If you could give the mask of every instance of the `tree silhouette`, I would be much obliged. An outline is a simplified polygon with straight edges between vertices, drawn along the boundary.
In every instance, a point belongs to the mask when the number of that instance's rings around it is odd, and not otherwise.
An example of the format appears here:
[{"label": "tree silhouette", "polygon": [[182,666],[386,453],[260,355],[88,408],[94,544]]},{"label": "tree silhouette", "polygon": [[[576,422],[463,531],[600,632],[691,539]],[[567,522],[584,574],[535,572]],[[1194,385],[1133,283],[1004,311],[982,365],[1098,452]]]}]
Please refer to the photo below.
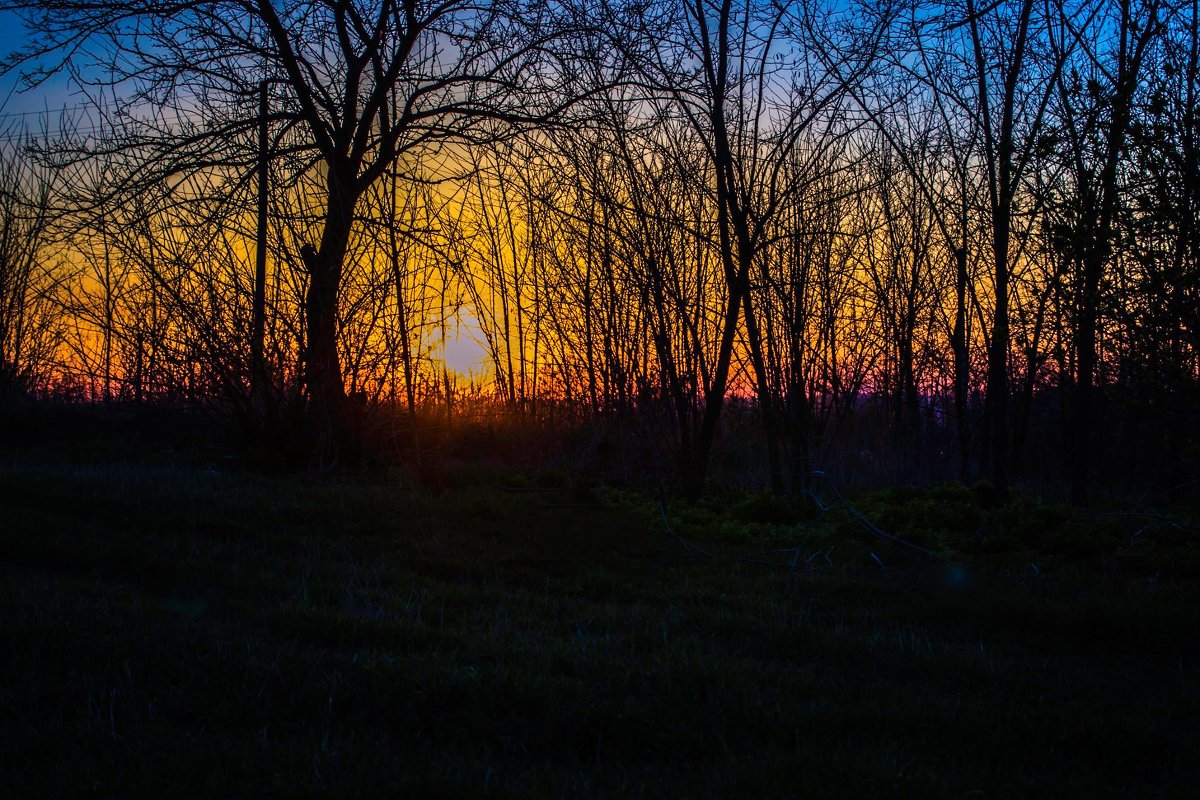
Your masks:
[{"label": "tree silhouette", "polygon": [[[554,43],[563,33],[561,8],[512,0],[482,4],[465,0],[347,0],[105,3],[47,0],[33,3],[5,3],[1,8],[20,12],[36,36],[6,63],[9,70],[24,67],[27,81],[35,84],[64,69],[88,90],[111,95],[115,114],[124,120],[121,137],[83,139],[54,154],[65,160],[118,150],[140,153],[139,168],[97,202],[109,203],[145,185],[200,172],[216,172],[215,182],[237,183],[256,159],[246,145],[257,121],[256,90],[263,79],[277,85],[269,119],[290,150],[321,176],[320,233],[299,250],[306,273],[304,378],[311,417],[323,458],[352,446],[345,422],[345,392],[337,345],[339,293],[359,202],[372,185],[427,150],[496,139],[512,124],[551,118],[570,103],[562,88],[569,65]],[[160,109],[170,109],[177,119],[165,118]]]}]

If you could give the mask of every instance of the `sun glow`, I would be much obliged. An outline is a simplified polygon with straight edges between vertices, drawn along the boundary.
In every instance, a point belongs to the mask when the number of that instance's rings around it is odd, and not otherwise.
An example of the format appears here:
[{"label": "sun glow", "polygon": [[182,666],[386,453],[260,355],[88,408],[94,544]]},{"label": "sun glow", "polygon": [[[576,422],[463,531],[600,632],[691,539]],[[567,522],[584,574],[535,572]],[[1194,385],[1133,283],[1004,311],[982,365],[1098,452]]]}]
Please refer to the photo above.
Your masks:
[{"label": "sun glow", "polygon": [[487,349],[485,336],[475,317],[467,311],[455,318],[452,324],[447,326],[447,334],[444,342],[439,342],[434,356],[442,359],[448,371],[459,378],[471,382],[488,382],[491,378],[490,356]]}]

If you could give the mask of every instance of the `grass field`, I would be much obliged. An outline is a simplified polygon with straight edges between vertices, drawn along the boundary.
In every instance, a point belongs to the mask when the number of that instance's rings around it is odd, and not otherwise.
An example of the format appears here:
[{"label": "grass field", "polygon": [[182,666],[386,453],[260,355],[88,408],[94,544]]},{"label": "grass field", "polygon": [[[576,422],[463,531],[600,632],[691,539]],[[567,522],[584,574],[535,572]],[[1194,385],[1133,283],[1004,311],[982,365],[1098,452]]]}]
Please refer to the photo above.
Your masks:
[{"label": "grass field", "polygon": [[450,470],[447,491],[435,495],[390,472],[336,478],[256,471],[168,453],[59,445],[0,450],[0,794],[6,797],[72,796],[751,797],[1007,797],[1190,796],[1200,772],[1198,677],[1200,535],[1193,529],[1113,513],[1082,518],[1028,500],[989,510],[968,489],[894,490],[852,499],[866,519],[939,555],[932,558],[873,536],[844,508],[817,516],[809,506],[732,493],[692,505],[571,482],[570,476],[463,466]]}]

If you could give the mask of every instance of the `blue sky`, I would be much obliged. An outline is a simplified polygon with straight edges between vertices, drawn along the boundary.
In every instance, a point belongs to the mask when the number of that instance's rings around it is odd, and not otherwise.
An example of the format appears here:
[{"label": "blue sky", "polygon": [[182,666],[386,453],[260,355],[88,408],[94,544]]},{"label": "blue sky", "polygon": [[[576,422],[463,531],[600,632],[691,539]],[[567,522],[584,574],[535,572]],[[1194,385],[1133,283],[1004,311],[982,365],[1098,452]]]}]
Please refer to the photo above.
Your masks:
[{"label": "blue sky", "polygon": [[25,34],[25,29],[15,14],[11,12],[0,12],[0,50],[7,52],[22,44]]},{"label": "blue sky", "polygon": [[[6,55],[13,50],[21,46],[26,36],[26,31],[18,17],[11,12],[0,12],[0,51]],[[7,95],[13,84],[13,80],[10,76],[0,79],[0,85],[3,89],[3,95]]]},{"label": "blue sky", "polygon": [[[70,96],[64,81],[59,81],[52,85],[21,94],[10,94],[16,82],[14,76],[6,76],[0,79],[0,102],[8,99],[0,111],[0,115],[48,110],[53,112],[76,102]],[[17,16],[10,12],[0,12],[0,52],[6,55],[23,44],[27,36],[27,31]]]}]

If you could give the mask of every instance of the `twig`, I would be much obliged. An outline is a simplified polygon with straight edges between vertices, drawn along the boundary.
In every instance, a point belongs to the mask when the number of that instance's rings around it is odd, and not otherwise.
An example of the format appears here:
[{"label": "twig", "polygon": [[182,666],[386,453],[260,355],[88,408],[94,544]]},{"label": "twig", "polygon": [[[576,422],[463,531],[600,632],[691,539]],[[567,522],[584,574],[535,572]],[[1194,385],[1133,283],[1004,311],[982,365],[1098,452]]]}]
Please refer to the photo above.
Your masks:
[{"label": "twig", "polygon": [[716,554],[699,547],[682,537],[674,531],[669,521],[666,506],[665,499],[660,498],[659,506],[665,529],[668,534],[687,549],[706,557],[711,558],[719,558]]},{"label": "twig", "polygon": [[[800,554],[800,548],[783,548],[774,550],[760,551],[743,555],[725,556],[702,548],[678,534],[670,524],[665,499],[660,497],[659,507],[665,531],[686,549],[695,554],[706,558],[758,564],[769,566],[779,566],[786,563],[794,569],[799,560]],[[759,556],[777,554],[792,553],[794,557],[786,562],[761,558]],[[819,553],[814,553],[805,560],[806,567],[810,567],[812,558]],[[828,562],[828,554],[823,554]]]},{"label": "twig", "polygon": [[[667,533],[689,551],[705,558],[738,561],[778,566],[780,562],[759,558],[768,555],[790,554],[791,558],[786,563],[794,570],[800,562],[802,551],[801,547],[781,548],[734,556],[723,556],[700,547],[677,533],[671,525],[667,510],[664,489],[659,498],[659,508],[664,527]],[[828,486],[841,506],[861,525],[870,533],[891,542],[914,550],[932,558],[944,560],[944,556],[882,530],[865,516],[844,497],[834,482],[822,471],[813,471],[810,477],[822,479]],[[813,492],[806,492],[816,505],[819,511],[818,520],[833,508]],[[812,570],[812,560],[818,555],[823,556],[828,564],[833,565],[829,555],[833,548],[826,551],[817,551],[804,558],[805,569]],[[882,568],[887,569],[878,555],[871,551],[870,556]]]},{"label": "twig", "polygon": [[811,477],[822,479],[829,487],[842,506],[869,532],[881,538],[914,550],[932,558],[944,560],[944,556],[889,533],[881,529],[867,518],[844,497],[834,482],[822,471],[818,470],[811,473]]},{"label": "twig", "polygon": [[1200,531],[1200,524],[1169,516],[1154,509],[1147,509],[1143,511],[1124,511],[1100,512],[1076,518],[1076,522],[1086,522],[1104,519],[1129,518],[1151,520],[1131,534],[1129,542],[1130,546],[1134,545],[1143,534],[1154,529],[1164,527],[1183,531],[1187,530]]}]

